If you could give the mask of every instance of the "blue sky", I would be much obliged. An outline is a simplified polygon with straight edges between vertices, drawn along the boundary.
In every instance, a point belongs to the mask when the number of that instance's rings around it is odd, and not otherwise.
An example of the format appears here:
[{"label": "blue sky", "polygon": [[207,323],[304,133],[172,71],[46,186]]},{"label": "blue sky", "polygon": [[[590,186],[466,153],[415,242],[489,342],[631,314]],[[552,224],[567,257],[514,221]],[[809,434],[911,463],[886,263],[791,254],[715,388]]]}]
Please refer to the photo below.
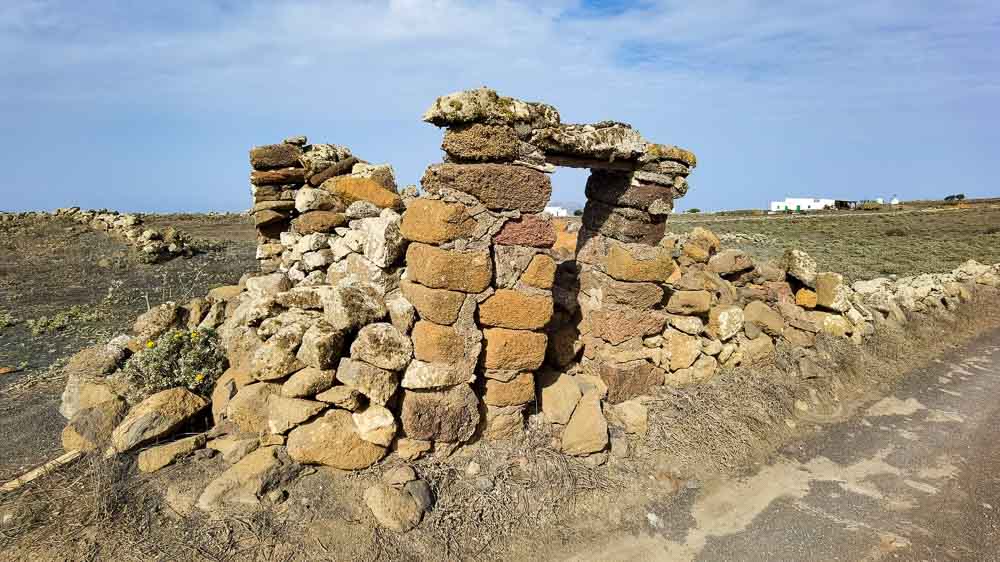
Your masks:
[{"label": "blue sky", "polygon": [[[314,141],[346,144],[367,161],[393,163],[401,184],[417,183],[426,165],[440,161],[440,131],[419,118],[437,95],[487,84],[503,94],[555,104],[566,122],[628,121],[650,139],[694,149],[700,165],[690,179],[692,187],[678,208],[725,209],[763,207],[769,199],[791,196],[936,198],[956,191],[972,196],[1000,195],[994,171],[1000,156],[1000,4],[994,1],[875,1],[850,3],[828,1],[602,2],[477,2],[454,0],[368,2],[181,0],[170,2],[7,0],[0,4],[0,119],[5,126],[0,140],[1,210],[47,209],[68,205],[147,211],[241,210],[249,206],[247,149],[301,133]],[[554,201],[582,201],[585,172],[561,169],[554,176]]]}]

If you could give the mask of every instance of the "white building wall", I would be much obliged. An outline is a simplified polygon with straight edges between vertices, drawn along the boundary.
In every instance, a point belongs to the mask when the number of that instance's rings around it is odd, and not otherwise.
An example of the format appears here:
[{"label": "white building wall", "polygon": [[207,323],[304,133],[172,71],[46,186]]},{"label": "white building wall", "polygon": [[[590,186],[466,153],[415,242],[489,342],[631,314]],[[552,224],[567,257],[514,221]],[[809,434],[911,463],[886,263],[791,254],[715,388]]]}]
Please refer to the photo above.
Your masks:
[{"label": "white building wall", "polygon": [[782,201],[772,201],[770,205],[770,211],[775,212],[790,210],[794,211],[797,210],[803,211],[812,210],[821,210],[834,207],[835,203],[835,199],[817,198],[787,198]]},{"label": "white building wall", "polygon": [[554,217],[564,217],[569,216],[568,210],[562,207],[554,206],[549,206],[544,208],[544,212]]}]

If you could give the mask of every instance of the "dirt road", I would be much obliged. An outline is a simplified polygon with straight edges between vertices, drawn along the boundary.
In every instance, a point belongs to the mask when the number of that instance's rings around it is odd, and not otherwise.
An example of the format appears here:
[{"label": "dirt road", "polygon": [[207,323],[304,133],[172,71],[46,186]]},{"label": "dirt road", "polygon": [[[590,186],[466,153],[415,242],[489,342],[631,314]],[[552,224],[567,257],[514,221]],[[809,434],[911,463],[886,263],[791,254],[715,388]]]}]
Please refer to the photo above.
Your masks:
[{"label": "dirt road", "polygon": [[604,539],[577,551],[573,560],[789,561],[959,560],[1000,561],[1000,331],[996,330],[939,360],[933,367],[911,374],[893,394],[870,405],[852,420],[828,428],[809,439],[787,445],[774,459],[743,477],[713,483],[691,490],[659,512],[649,510],[645,534]]}]

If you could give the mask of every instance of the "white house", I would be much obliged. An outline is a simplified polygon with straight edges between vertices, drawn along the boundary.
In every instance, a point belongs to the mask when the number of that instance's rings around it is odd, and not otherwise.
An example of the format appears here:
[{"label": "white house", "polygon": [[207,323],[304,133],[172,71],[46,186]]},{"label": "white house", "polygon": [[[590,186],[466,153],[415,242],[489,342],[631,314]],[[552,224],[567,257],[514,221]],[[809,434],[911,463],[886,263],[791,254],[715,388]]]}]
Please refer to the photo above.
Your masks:
[{"label": "white house", "polygon": [[569,216],[568,210],[562,207],[554,206],[546,206],[543,212],[548,214],[554,217],[565,217]]},{"label": "white house", "polygon": [[823,198],[794,198],[790,197],[782,201],[772,201],[770,204],[770,211],[775,212],[790,210],[795,211],[821,210],[835,207],[835,200]]}]

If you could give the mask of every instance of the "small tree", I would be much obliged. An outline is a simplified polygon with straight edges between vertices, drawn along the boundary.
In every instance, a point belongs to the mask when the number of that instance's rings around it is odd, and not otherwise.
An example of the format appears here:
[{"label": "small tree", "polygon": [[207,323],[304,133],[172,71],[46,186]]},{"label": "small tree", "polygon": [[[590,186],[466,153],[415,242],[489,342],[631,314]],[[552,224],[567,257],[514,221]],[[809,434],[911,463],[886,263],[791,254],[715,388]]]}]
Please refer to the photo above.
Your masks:
[{"label": "small tree", "polygon": [[955,194],[955,199],[959,201],[964,200],[966,197],[964,193],[960,193],[956,195]]},{"label": "small tree", "polygon": [[573,211],[573,216],[579,217],[582,216],[583,212],[583,210],[581,209],[577,209]]},{"label": "small tree", "polygon": [[685,211],[688,213],[699,213],[702,211],[698,208],[692,208]]}]

